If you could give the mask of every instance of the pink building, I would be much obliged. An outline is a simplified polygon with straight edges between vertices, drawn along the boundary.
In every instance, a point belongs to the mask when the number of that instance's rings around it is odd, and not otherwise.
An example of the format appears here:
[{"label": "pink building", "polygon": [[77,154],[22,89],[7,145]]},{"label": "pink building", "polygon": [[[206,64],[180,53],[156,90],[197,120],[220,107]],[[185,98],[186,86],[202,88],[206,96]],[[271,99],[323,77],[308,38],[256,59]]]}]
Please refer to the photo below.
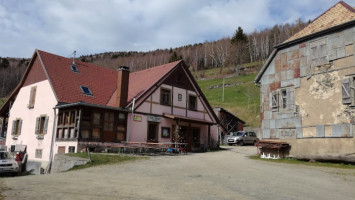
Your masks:
[{"label": "pink building", "polygon": [[[137,142],[175,142],[175,134],[179,134],[187,144],[187,149],[191,151],[214,144],[218,141],[217,125],[217,117],[183,61],[179,61],[136,72],[130,73],[126,67],[121,67],[117,70],[110,69],[48,53],[40,50],[35,50],[31,61],[19,85],[0,109],[0,117],[5,119],[2,127],[7,127],[6,146],[17,144],[26,144],[30,161],[39,163],[44,169],[52,159],[54,154],[59,153],[79,152],[84,146],[93,145],[109,146],[119,144],[124,141]],[[2,135],[6,132],[3,128]]]}]

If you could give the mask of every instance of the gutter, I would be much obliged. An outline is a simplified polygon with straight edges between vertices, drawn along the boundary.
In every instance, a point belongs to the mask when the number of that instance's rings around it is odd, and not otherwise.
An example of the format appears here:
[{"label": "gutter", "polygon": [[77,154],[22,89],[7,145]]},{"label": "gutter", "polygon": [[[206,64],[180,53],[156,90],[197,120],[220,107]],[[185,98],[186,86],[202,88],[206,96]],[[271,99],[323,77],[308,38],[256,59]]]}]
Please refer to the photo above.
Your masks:
[{"label": "gutter", "polygon": [[82,102],[76,102],[74,103],[61,103],[57,104],[54,108],[62,109],[63,108],[69,108],[75,106],[83,106],[96,108],[107,109],[120,111],[125,112],[129,112],[130,110],[126,108],[120,108],[116,107],[108,106],[93,104]]},{"label": "gutter", "polygon": [[49,162],[46,169],[46,174],[49,174],[51,170],[51,167],[53,159],[53,151],[54,141],[56,126],[57,116],[56,112],[56,108],[53,108],[54,112],[54,118],[52,132],[51,144],[50,149]]}]

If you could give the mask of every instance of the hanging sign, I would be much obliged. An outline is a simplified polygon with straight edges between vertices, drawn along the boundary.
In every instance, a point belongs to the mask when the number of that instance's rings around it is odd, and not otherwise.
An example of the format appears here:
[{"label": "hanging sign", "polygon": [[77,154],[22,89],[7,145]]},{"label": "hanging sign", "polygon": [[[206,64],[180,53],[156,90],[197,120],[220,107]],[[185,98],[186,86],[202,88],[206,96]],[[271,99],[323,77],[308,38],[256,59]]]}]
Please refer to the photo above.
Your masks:
[{"label": "hanging sign", "polygon": [[134,115],[133,118],[134,122],[135,121],[141,122],[142,120],[142,116],[140,115]]},{"label": "hanging sign", "polygon": [[155,116],[147,116],[147,120],[150,122],[160,122],[161,117]]}]

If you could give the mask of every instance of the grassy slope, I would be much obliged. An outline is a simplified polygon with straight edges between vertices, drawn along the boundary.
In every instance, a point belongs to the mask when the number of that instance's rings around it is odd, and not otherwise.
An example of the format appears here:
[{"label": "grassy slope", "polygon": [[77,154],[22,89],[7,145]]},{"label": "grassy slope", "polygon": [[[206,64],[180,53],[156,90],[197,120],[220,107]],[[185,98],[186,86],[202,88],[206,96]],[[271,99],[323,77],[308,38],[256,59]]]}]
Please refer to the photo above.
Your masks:
[{"label": "grassy slope", "polygon": [[[240,76],[236,76],[228,78],[225,78],[225,84],[238,84],[233,86],[225,87],[225,91],[224,102],[222,102],[222,87],[213,89],[209,89],[210,86],[219,85],[223,85],[223,78],[215,78],[203,80],[204,79],[198,79],[197,81],[199,85],[212,107],[222,107],[229,111],[246,122],[250,126],[260,126],[260,92],[259,88],[254,85],[253,81],[256,75],[257,74],[249,74],[251,75]],[[207,70],[204,72],[206,76],[212,78],[214,73],[217,77],[221,77],[220,76],[216,68],[212,70]],[[251,99],[249,101],[248,95]]]}]

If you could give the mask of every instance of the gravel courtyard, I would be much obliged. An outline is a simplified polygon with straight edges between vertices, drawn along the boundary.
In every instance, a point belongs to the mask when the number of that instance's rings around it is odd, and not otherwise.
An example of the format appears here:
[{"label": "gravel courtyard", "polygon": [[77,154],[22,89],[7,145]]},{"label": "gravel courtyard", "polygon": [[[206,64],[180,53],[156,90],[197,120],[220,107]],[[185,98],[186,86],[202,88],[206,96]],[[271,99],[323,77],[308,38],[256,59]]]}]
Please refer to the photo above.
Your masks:
[{"label": "gravel courtyard", "polygon": [[280,164],[248,159],[247,155],[256,154],[256,148],[252,146],[234,147],[224,147],[228,150],[216,152],[194,154],[178,156],[164,156],[152,157],[147,160],[140,160],[121,164],[90,168],[78,171],[72,171],[59,174],[0,178],[1,193],[8,199],[121,199],[183,199],[187,200],[192,199],[214,200],[219,199],[341,199],[355,199],[355,170],[324,168],[295,165]]}]

